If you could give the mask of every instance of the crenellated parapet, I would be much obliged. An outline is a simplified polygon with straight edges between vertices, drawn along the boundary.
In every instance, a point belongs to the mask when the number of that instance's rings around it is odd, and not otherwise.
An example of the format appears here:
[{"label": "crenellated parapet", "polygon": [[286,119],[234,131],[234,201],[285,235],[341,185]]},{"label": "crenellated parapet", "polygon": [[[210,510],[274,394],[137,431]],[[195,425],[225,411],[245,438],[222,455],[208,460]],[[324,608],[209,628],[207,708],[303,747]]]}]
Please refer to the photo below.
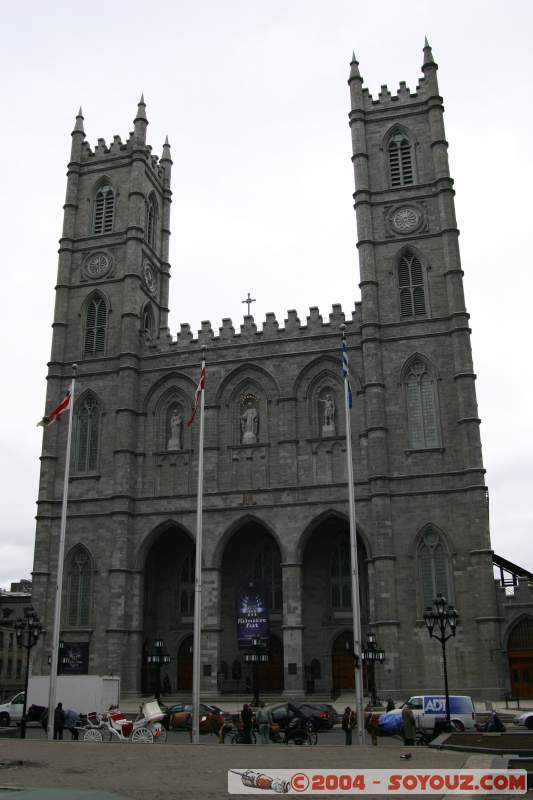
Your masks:
[{"label": "crenellated parapet", "polygon": [[340,304],[334,304],[326,322],[317,307],[311,307],[304,323],[299,319],[296,309],[287,310],[287,315],[281,326],[273,312],[268,312],[260,329],[251,315],[245,315],[238,331],[230,318],[224,318],[216,334],[209,320],[203,321],[195,338],[189,323],[182,323],[176,338],[167,337],[156,340],[147,340],[146,345],[150,352],[158,351],[160,352],[175,348],[183,349],[204,345],[209,348],[250,343],[255,344],[268,341],[287,341],[299,338],[306,339],[322,337],[328,333],[336,336],[340,335],[339,329],[342,324],[346,324],[346,335],[359,334],[361,322],[361,303],[357,302],[348,319]]}]

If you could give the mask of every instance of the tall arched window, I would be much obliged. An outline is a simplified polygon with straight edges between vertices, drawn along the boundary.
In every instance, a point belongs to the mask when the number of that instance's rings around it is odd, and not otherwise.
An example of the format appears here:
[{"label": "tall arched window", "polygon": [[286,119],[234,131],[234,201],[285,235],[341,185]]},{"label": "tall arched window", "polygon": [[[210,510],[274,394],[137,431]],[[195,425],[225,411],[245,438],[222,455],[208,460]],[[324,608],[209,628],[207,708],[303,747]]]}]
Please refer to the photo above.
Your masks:
[{"label": "tall arched window", "polygon": [[104,298],[100,295],[96,294],[88,302],[86,308],[85,324],[84,347],[84,356],[88,357],[102,355],[105,350],[107,319],[107,307]]},{"label": "tall arched window", "polygon": [[399,130],[394,132],[389,140],[388,149],[389,169],[391,188],[400,187],[414,184],[414,175],[412,151],[412,146],[406,134]]},{"label": "tall arched window", "polygon": [[442,594],[450,603],[449,560],[447,551],[439,533],[433,528],[428,528],[424,533],[420,542],[417,553],[420,590],[424,608],[432,605],[434,600],[438,594]]},{"label": "tall arched window", "polygon": [[400,306],[401,318],[407,318],[421,316],[426,314],[423,274],[422,266],[417,256],[408,251],[401,257],[398,268],[399,274]]},{"label": "tall arched window", "polygon": [[153,337],[155,329],[155,325],[153,312],[151,307],[148,303],[143,309],[142,320],[142,326],[143,332],[147,334],[151,337]]},{"label": "tall arched window", "polygon": [[408,432],[408,443],[409,449],[422,449],[438,447],[440,443],[437,412],[435,379],[429,370],[425,362],[417,358],[410,363],[406,371],[404,378],[406,397]]},{"label": "tall arched window", "polygon": [[91,394],[86,394],[80,401],[77,408],[76,425],[75,470],[80,473],[95,472],[97,465],[100,414],[98,403],[95,397]]},{"label": "tall arched window", "polygon": [[91,581],[91,559],[86,549],[79,544],[70,554],[67,561],[67,578],[66,585],[67,589],[66,618],[67,624],[71,626],[87,626],[89,622]]},{"label": "tall arched window", "polygon": [[281,565],[279,552],[275,546],[269,541],[264,541],[260,546],[256,554],[254,564],[254,577],[263,584],[266,595],[266,600],[269,610],[274,611],[282,609],[282,588]]},{"label": "tall arched window", "polygon": [[337,546],[333,553],[330,568],[330,587],[331,607],[338,610],[351,608],[351,566],[350,549],[348,541],[342,541]]},{"label": "tall arched window", "polygon": [[95,198],[94,208],[93,229],[93,234],[100,234],[112,232],[113,228],[114,214],[114,193],[111,185],[105,184],[98,189]]},{"label": "tall arched window", "polygon": [[179,592],[179,604],[181,616],[192,616],[194,613],[194,600],[195,570],[194,557],[191,551],[185,558],[180,569]]},{"label": "tall arched window", "polygon": [[154,196],[152,194],[147,202],[146,217],[146,221],[145,238],[149,245],[153,248],[155,247],[156,235],[157,207],[157,202]]}]

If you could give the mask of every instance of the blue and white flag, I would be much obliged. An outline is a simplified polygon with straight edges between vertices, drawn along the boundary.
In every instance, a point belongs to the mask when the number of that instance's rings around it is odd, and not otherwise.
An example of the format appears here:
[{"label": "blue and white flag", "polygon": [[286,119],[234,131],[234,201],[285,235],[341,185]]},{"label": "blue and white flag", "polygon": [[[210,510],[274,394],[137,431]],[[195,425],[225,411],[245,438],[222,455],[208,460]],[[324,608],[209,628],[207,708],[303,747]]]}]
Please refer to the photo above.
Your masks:
[{"label": "blue and white flag", "polygon": [[343,333],[341,344],[342,372],[344,380],[347,382],[348,392],[348,400],[349,408],[352,409],[352,392],[349,377],[349,369],[348,354],[346,338]]}]

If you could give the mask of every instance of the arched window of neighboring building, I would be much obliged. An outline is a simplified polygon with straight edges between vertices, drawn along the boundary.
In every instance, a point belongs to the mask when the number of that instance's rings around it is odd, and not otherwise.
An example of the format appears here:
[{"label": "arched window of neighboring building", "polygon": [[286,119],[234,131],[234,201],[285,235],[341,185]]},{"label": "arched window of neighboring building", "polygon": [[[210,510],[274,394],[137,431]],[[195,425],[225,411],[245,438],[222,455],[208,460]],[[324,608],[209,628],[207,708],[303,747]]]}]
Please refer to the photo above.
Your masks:
[{"label": "arched window of neighboring building", "polygon": [[75,470],[79,473],[94,472],[97,466],[100,414],[98,402],[93,394],[89,393],[82,397],[77,407],[76,422],[75,465]]},{"label": "arched window of neighboring building", "polygon": [[113,231],[114,213],[114,192],[112,188],[109,184],[101,185],[96,193],[94,203],[93,234],[99,234],[108,233]]},{"label": "arched window of neighboring building", "polygon": [[391,187],[393,188],[411,185],[414,183],[414,171],[412,145],[407,136],[403,131],[395,130],[389,139],[388,148],[389,172]]},{"label": "arched window of neighboring building", "polygon": [[351,609],[351,568],[350,549],[348,541],[343,541],[338,544],[333,553],[330,566],[330,589],[331,607],[336,610],[347,609]]},{"label": "arched window of neighboring building", "polygon": [[195,566],[192,552],[187,555],[182,563],[180,572],[179,589],[179,604],[181,616],[192,616],[194,613],[194,596],[195,574]]},{"label": "arched window of neighboring building", "polygon": [[408,430],[408,449],[425,449],[438,447],[440,443],[436,396],[436,382],[426,363],[421,358],[416,358],[409,365],[404,375]]},{"label": "arched window of neighboring building", "polygon": [[260,546],[256,554],[254,564],[254,577],[261,582],[266,594],[266,600],[269,610],[274,611],[281,610],[282,606],[282,588],[281,565],[279,552],[272,542],[265,540]]},{"label": "arched window of neighboring building", "polygon": [[142,328],[143,332],[151,337],[153,337],[155,329],[154,315],[150,304],[148,304],[143,308],[142,321]]},{"label": "arched window of neighboring building", "polygon": [[424,533],[419,544],[417,554],[420,589],[424,609],[432,605],[435,598],[440,594],[446,597],[451,604],[449,573],[449,559],[447,550],[441,536],[435,529],[430,527]]},{"label": "arched window of neighboring building", "polygon": [[148,201],[146,211],[146,223],[145,236],[146,240],[151,247],[155,249],[156,233],[157,211],[157,202],[154,196],[152,194]]},{"label": "arched window of neighboring building", "polygon": [[86,549],[79,544],[71,553],[67,560],[66,591],[67,595],[66,610],[66,623],[70,626],[85,626],[89,625],[91,582],[91,559]]},{"label": "arched window of neighboring building", "polygon": [[85,322],[84,345],[84,357],[98,356],[104,354],[106,338],[107,318],[107,307],[104,299],[100,294],[95,294],[89,301],[86,307]]},{"label": "arched window of neighboring building", "polygon": [[400,299],[400,312],[402,318],[410,318],[426,315],[426,309],[422,264],[416,255],[407,250],[402,256],[399,262],[398,271]]}]

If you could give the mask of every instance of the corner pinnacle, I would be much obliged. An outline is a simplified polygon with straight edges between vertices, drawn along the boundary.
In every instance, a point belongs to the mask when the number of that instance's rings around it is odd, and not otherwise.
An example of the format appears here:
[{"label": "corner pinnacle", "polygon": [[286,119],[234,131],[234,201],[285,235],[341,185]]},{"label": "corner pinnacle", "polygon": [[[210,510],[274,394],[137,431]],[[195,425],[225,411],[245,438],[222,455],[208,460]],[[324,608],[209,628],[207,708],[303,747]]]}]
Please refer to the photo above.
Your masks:
[{"label": "corner pinnacle", "polygon": [[352,52],[352,58],[350,64],[351,69],[350,70],[349,80],[356,78],[361,78],[359,69],[359,65],[354,52]]},{"label": "corner pinnacle", "polygon": [[84,130],[83,121],[84,119],[81,106],[80,107],[78,113],[76,117],[75,126],[73,132],[85,134]]}]

